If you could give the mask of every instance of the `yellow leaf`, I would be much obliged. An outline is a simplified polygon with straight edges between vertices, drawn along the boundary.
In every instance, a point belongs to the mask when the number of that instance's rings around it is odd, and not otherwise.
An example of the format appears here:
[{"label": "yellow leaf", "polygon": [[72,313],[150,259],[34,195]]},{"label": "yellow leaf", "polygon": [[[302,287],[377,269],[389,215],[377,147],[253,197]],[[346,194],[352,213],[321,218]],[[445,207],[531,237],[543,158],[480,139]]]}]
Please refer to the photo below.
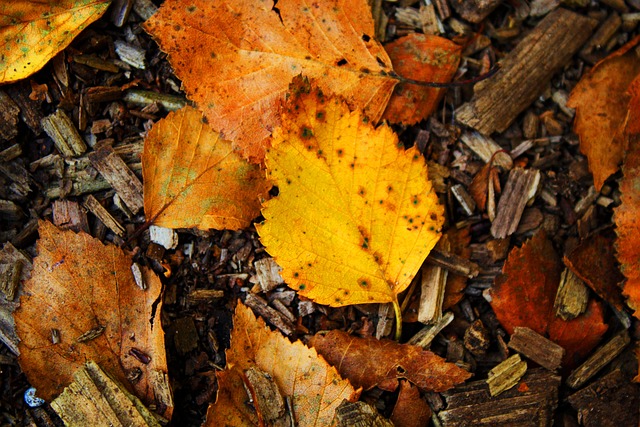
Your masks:
[{"label": "yellow leaf", "polygon": [[266,161],[268,176],[274,180],[280,191],[278,196],[265,203],[263,210],[265,221],[258,229],[262,243],[283,268],[282,275],[290,286],[319,303],[334,306],[363,303],[397,302],[397,294],[406,288],[439,238],[443,219],[443,210],[428,178],[425,160],[415,148],[405,150],[399,146],[397,137],[388,126],[373,127],[359,111],[351,112],[346,104],[337,98],[326,98],[317,90],[311,92],[300,87],[285,108],[282,127],[274,132],[273,148],[267,152]]},{"label": "yellow leaf", "polygon": [[85,28],[100,17],[107,9],[111,0],[6,0],[0,2],[0,38],[3,42],[0,48],[0,83],[8,83],[25,78],[39,70],[54,56],[69,45],[74,38]]},{"label": "yellow leaf", "polygon": [[190,106],[170,114],[154,125],[145,141],[143,157],[144,207],[147,218],[157,225],[170,228],[237,229],[248,227],[250,223],[260,212],[260,198],[265,197],[271,186],[258,166],[250,164],[232,149],[231,143],[224,140],[207,125],[202,113]]}]

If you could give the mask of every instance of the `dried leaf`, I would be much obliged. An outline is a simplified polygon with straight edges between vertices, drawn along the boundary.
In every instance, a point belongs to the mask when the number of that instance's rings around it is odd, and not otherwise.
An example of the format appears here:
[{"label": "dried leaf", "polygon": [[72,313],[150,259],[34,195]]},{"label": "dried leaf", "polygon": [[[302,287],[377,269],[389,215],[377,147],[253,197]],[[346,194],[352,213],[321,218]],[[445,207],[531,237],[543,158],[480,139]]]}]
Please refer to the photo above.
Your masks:
[{"label": "dried leaf", "polygon": [[431,352],[420,347],[407,344],[400,344],[392,340],[356,337],[339,330],[333,330],[324,335],[318,334],[312,337],[309,343],[331,364],[356,387],[362,387],[367,390],[377,386],[382,389],[394,391],[398,383],[397,379],[404,378],[410,381],[424,391],[431,391],[440,392],[445,391],[469,378],[471,374]]},{"label": "dried leaf", "polygon": [[187,95],[196,102],[214,128],[239,147],[247,158],[257,162],[262,161],[269,142],[267,138],[280,122],[279,107],[294,76],[301,74],[317,79],[321,89],[328,93],[342,95],[354,107],[363,108],[374,123],[380,119],[397,80],[391,77],[391,61],[382,47],[374,38],[374,23],[366,0],[349,1],[329,0],[309,4],[292,0],[279,0],[276,7],[273,0],[250,1],[168,0],[144,26],[168,55],[177,76],[182,79]]},{"label": "dried leaf", "polygon": [[569,254],[564,256],[564,263],[597,294],[602,298],[607,301],[621,311],[623,308],[623,302],[619,287],[624,279],[616,264],[616,259],[614,253],[614,244],[613,239],[602,233],[598,233],[584,241]]},{"label": "dried leaf", "polygon": [[555,316],[553,307],[562,269],[562,265],[552,243],[543,232],[538,232],[520,248],[514,248],[509,255],[500,276],[496,277],[494,287],[490,290],[491,304],[499,321],[509,334],[513,334],[516,326],[527,327],[548,338],[566,350],[563,367],[572,366],[589,352],[600,340],[608,327],[603,322],[602,306],[598,303],[592,300],[585,313],[572,320],[565,321]]},{"label": "dried leaf", "polygon": [[75,37],[90,24],[99,18],[107,9],[112,0],[12,0],[0,2],[0,40],[4,41],[2,51],[0,55],[0,83],[10,83],[25,78],[41,69],[52,58],[59,52],[68,46]]},{"label": "dried leaf", "polygon": [[580,137],[580,149],[588,158],[589,168],[593,175],[595,188],[599,191],[607,178],[618,170],[626,149],[623,133],[629,98],[626,92],[629,85],[640,71],[640,62],[634,49],[640,41],[640,35],[618,50],[596,64],[588,74],[584,76],[572,91],[567,106],[577,109],[574,124],[574,130]]},{"label": "dried leaf", "polygon": [[395,427],[421,427],[429,425],[429,421],[432,413],[431,409],[427,403],[420,395],[419,389],[406,380],[400,380],[400,389],[397,400],[390,418]]},{"label": "dried leaf", "polygon": [[[447,39],[427,34],[411,33],[384,46],[396,73],[418,81],[442,83],[450,82],[458,67],[462,47]],[[441,88],[432,88],[406,83],[399,83],[395,88],[388,105],[383,115],[383,119],[396,123],[411,125],[429,117],[433,112],[444,95],[446,90]]]},{"label": "dried leaf", "polygon": [[274,145],[266,157],[267,172],[279,188],[280,194],[264,204],[263,213],[266,221],[257,227],[262,243],[283,269],[282,278],[301,294],[322,304],[337,306],[362,303],[397,302],[397,294],[406,289],[439,237],[443,219],[443,210],[428,178],[424,159],[415,148],[405,150],[399,147],[396,135],[385,125],[375,128],[358,111],[352,112],[340,99],[324,97],[318,90],[311,91],[297,88],[283,117],[283,127],[274,133]]},{"label": "dried leaf", "polygon": [[621,271],[626,278],[622,293],[627,299],[627,303],[634,311],[634,316],[640,319],[640,268],[638,264],[640,257],[640,226],[638,208],[640,204],[640,76],[632,84],[629,89],[631,100],[629,104],[626,137],[628,144],[628,149],[622,169],[623,177],[620,183],[621,203],[614,211],[614,220],[617,226],[616,231],[618,238],[616,244],[617,257],[621,265]]},{"label": "dried leaf", "polygon": [[145,141],[142,158],[144,183],[144,208],[146,216],[156,225],[170,228],[237,229],[248,227],[252,220],[260,214],[260,198],[266,196],[271,186],[265,178],[264,173],[255,165],[251,165],[232,149],[231,143],[224,140],[206,124],[206,120],[199,111],[191,107],[184,107],[154,124]]},{"label": "dried leaf", "polygon": [[[126,385],[147,405],[156,404],[154,379],[158,370],[166,375],[167,370],[163,331],[160,324],[160,300],[161,282],[155,274],[146,268],[142,270],[147,289],[143,291],[135,282],[131,269],[132,259],[119,248],[111,245],[107,246],[83,232],[61,231],[48,222],[41,222],[39,228],[40,238],[37,244],[38,255],[35,259],[31,279],[26,282],[20,307],[14,314],[20,345],[20,365],[32,385],[37,388],[38,395],[47,400],[54,398],[73,381],[73,373],[84,365],[87,360],[93,360],[118,381]],[[53,344],[51,338],[53,330],[58,330],[60,343]],[[139,372],[138,381],[133,383],[127,379],[135,372]],[[172,407],[167,407],[163,415],[171,417]]]},{"label": "dried leaf", "polygon": [[271,376],[276,383],[281,394],[291,397],[295,416],[295,425],[300,427],[330,425],[336,409],[344,399],[353,402],[359,398],[359,391],[354,390],[349,381],[342,379],[334,368],[328,365],[322,357],[299,341],[292,343],[278,332],[271,331],[260,318],[256,318],[252,311],[242,304],[238,304],[235,314],[231,345],[226,354],[228,369],[217,374],[219,385],[218,397],[215,404],[209,406],[205,426],[240,425],[253,426],[258,425],[258,417],[255,411],[247,407],[246,402],[248,398],[243,383],[243,376],[248,368],[257,367]]},{"label": "dried leaf", "polygon": [[[458,229],[454,227],[446,231],[444,235],[448,240],[451,246],[450,252],[455,255],[462,257],[464,259],[469,260],[471,255],[471,249],[469,245],[471,240],[470,231],[469,227]],[[443,304],[443,310],[449,309],[458,303],[464,296],[464,292],[467,282],[467,277],[462,275],[456,274],[450,272],[447,276],[447,280]]]}]

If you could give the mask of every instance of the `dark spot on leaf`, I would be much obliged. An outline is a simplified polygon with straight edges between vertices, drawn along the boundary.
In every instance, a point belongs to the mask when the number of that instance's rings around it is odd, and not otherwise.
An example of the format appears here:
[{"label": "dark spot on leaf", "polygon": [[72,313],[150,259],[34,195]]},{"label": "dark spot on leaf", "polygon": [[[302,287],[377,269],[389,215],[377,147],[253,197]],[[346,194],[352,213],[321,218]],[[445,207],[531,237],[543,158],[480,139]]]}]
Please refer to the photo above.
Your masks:
[{"label": "dark spot on leaf", "polygon": [[389,192],[392,192],[393,190],[393,188],[390,184],[387,188],[388,193]]},{"label": "dark spot on leaf", "polygon": [[362,35],[362,40],[366,42],[368,42],[372,39],[371,38],[369,35],[365,34]]},{"label": "dark spot on leaf", "polygon": [[397,366],[396,370],[398,374],[401,374],[402,375],[406,373],[406,370],[401,366]]},{"label": "dark spot on leaf", "polygon": [[360,186],[358,192],[358,193],[360,196],[364,196],[366,195],[366,191],[364,187]]},{"label": "dark spot on leaf", "polygon": [[187,6],[187,11],[191,13],[193,13],[196,9],[196,7],[192,5],[188,7]]},{"label": "dark spot on leaf", "polygon": [[360,278],[359,280],[358,278],[358,283],[361,287],[365,288],[369,288],[371,285],[368,279],[364,278]]},{"label": "dark spot on leaf", "polygon": [[298,272],[294,272],[293,276],[296,278],[299,277],[299,273]]},{"label": "dark spot on leaf", "polygon": [[338,61],[337,61],[336,65],[338,66],[342,66],[347,64],[347,60],[343,58]]},{"label": "dark spot on leaf", "polygon": [[323,111],[318,111],[316,114],[316,118],[321,121],[323,121],[325,118],[325,112]]},{"label": "dark spot on leaf", "polygon": [[313,131],[310,129],[306,127],[303,127],[301,134],[301,137],[305,139],[309,139],[309,138],[313,137]]},{"label": "dark spot on leaf", "polygon": [[300,290],[304,290],[306,287],[306,285],[304,284],[300,284],[298,288]]},{"label": "dark spot on leaf", "polygon": [[204,116],[201,118],[201,122],[205,124],[208,124],[209,123],[207,118],[208,117]]},{"label": "dark spot on leaf", "polygon": [[376,59],[379,65],[384,68],[387,68],[387,66],[384,61],[383,61],[378,57],[376,57]]},{"label": "dark spot on leaf", "polygon": [[417,206],[419,203],[419,199],[417,195],[416,195],[412,197],[412,203]]},{"label": "dark spot on leaf", "polygon": [[437,220],[437,216],[436,214],[432,212],[429,216],[432,221],[436,221]]},{"label": "dark spot on leaf", "polygon": [[342,149],[338,149],[336,152],[338,156],[338,157],[342,157],[344,155],[344,151]]},{"label": "dark spot on leaf", "polygon": [[173,24],[175,25],[173,27],[175,31],[179,31],[181,30],[181,26],[177,24]]}]

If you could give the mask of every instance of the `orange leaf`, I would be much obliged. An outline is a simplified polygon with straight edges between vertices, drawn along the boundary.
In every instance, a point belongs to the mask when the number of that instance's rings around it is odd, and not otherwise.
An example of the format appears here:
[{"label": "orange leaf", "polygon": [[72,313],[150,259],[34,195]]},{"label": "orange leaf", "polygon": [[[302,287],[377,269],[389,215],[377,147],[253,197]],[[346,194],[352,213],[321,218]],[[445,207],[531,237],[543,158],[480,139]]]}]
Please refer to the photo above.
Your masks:
[{"label": "orange leaf", "polygon": [[327,0],[309,4],[293,0],[267,1],[249,1],[169,0],[143,25],[168,55],[176,73],[182,80],[188,96],[197,102],[212,126],[239,147],[246,157],[256,162],[261,162],[269,143],[267,139],[279,122],[279,107],[294,76],[301,74],[318,79],[319,86],[327,93],[342,95],[354,107],[363,108],[375,123],[380,119],[397,80],[391,77],[391,61],[380,44],[373,39],[374,23],[366,0],[341,1]]},{"label": "orange leaf", "polygon": [[357,111],[351,112],[341,99],[324,97],[319,91],[298,86],[283,117],[283,126],[274,133],[274,146],[268,153],[266,160],[268,176],[274,180],[280,191],[279,195],[266,202],[263,209],[264,223],[256,226],[262,242],[283,269],[281,274],[287,283],[301,294],[322,304],[337,306],[362,303],[397,302],[397,294],[406,289],[439,237],[443,220],[443,210],[428,178],[425,160],[415,148],[405,150],[399,147],[397,136],[386,126],[375,127]]},{"label": "orange leaf", "polygon": [[570,253],[564,257],[564,263],[597,294],[602,298],[610,303],[619,310],[623,310],[623,301],[621,296],[619,287],[624,279],[617,267],[614,252],[614,247],[613,240],[601,232],[589,238],[583,242]]},{"label": "orange leaf", "polygon": [[621,203],[614,211],[614,220],[617,226],[616,231],[618,238],[616,244],[617,257],[621,265],[621,270],[626,279],[623,289],[623,295],[627,297],[627,303],[634,311],[634,316],[640,320],[640,268],[638,262],[640,258],[640,225],[638,208],[640,204],[640,76],[632,84],[629,89],[631,96],[626,134],[628,149],[622,169],[623,177],[620,183]]},{"label": "orange leaf", "polygon": [[[397,74],[416,80],[427,82],[446,83],[451,81],[458,67],[462,47],[445,38],[424,34],[412,33],[385,45],[385,49],[389,55],[394,69]],[[433,112],[444,95],[446,90],[441,88],[432,88],[406,83],[399,83],[395,88],[388,105],[383,115],[383,119],[396,123],[411,125],[429,117]]]},{"label": "orange leaf", "polygon": [[421,427],[429,425],[429,421],[431,417],[432,413],[431,409],[427,403],[420,395],[419,389],[406,380],[400,380],[400,389],[397,400],[390,418],[395,427]]},{"label": "orange leaf", "polygon": [[[157,402],[153,391],[157,389],[156,379],[166,375],[167,370],[163,331],[160,324],[160,300],[161,282],[155,274],[146,268],[142,269],[146,289],[142,290],[136,283],[131,270],[132,258],[113,245],[106,245],[86,234],[60,230],[48,222],[41,222],[39,228],[40,238],[37,244],[38,255],[35,259],[31,279],[26,281],[20,307],[14,315],[18,335],[20,339],[20,365],[32,385],[37,388],[38,395],[48,400],[54,398],[73,381],[73,373],[88,360],[94,360],[108,373],[127,386],[147,405],[154,404],[159,409],[163,408],[165,417],[171,417],[172,407],[165,402]],[[60,343],[52,344],[52,336],[55,330],[59,336]],[[97,336],[88,339],[88,331]],[[137,373],[136,381],[129,380]]]},{"label": "orange leaf", "polygon": [[156,225],[170,228],[237,229],[248,227],[252,220],[260,214],[260,198],[266,196],[271,186],[258,166],[249,164],[233,150],[230,142],[224,140],[206,124],[206,120],[199,111],[191,107],[184,107],[154,124],[145,140],[143,156],[144,205],[146,217]]},{"label": "orange leaf", "polygon": [[59,52],[66,48],[78,34],[90,24],[99,18],[107,9],[111,0],[11,0],[0,2],[0,38],[3,42],[0,57],[0,83],[10,83],[25,78],[41,69],[52,58]]},{"label": "orange leaf", "polygon": [[508,333],[513,334],[515,326],[524,326],[548,337],[566,350],[563,366],[572,366],[589,352],[600,340],[607,329],[607,325],[603,323],[602,307],[599,303],[592,301],[583,315],[569,321],[565,321],[555,316],[553,307],[562,269],[562,265],[552,244],[543,231],[535,235],[520,248],[514,248],[509,255],[500,276],[496,277],[494,286],[490,290],[492,307],[499,321]]},{"label": "orange leaf", "polygon": [[359,338],[338,330],[333,330],[324,335],[318,334],[312,337],[309,343],[331,364],[336,367],[341,374],[348,379],[357,387],[362,387],[367,390],[377,386],[383,389],[393,391],[397,386],[397,379],[404,378],[410,381],[424,391],[431,391],[440,392],[445,391],[469,378],[471,374],[431,352],[416,346],[405,344],[400,344],[394,341],[385,339],[380,340],[373,338]]},{"label": "orange leaf", "polygon": [[282,395],[291,397],[296,426],[330,426],[336,408],[345,399],[352,402],[358,400],[359,394],[348,381],[341,378],[335,368],[331,367],[315,350],[307,347],[300,340],[292,343],[278,332],[271,331],[261,318],[256,318],[252,311],[242,304],[238,304],[234,317],[234,325],[230,348],[226,351],[228,369],[217,374],[219,383],[218,400],[208,408],[205,426],[240,425],[258,425],[258,414],[247,408],[246,402],[248,398],[242,382],[242,377],[246,370],[255,366],[271,376]]},{"label": "orange leaf", "polygon": [[634,48],[640,41],[640,35],[618,50],[596,64],[587,75],[583,77],[572,91],[567,106],[577,109],[573,129],[580,137],[580,149],[588,158],[589,168],[593,175],[595,189],[600,190],[605,180],[618,170],[626,149],[623,133],[629,98],[626,94],[628,86],[640,71],[640,62]]}]

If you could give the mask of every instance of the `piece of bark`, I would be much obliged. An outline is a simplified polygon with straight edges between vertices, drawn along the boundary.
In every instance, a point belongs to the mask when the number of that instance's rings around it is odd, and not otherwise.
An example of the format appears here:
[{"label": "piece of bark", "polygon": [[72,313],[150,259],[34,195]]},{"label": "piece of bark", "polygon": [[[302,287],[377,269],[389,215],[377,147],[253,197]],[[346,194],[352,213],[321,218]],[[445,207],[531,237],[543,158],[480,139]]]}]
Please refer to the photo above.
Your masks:
[{"label": "piece of bark", "polygon": [[490,396],[488,386],[484,380],[468,383],[443,393],[447,404],[447,410],[441,411],[438,415],[444,427],[456,427],[479,426],[496,427],[494,426],[514,427],[518,426],[543,427],[551,426],[553,422],[553,414],[558,402],[558,389],[561,379],[545,369],[539,368],[529,370],[522,379],[518,387],[514,387],[495,397]]},{"label": "piece of bark", "polygon": [[487,382],[491,396],[497,396],[505,391],[510,389],[517,384],[527,371],[527,366],[526,362],[521,360],[519,354],[515,354],[493,368],[488,374]]},{"label": "piece of bark", "polygon": [[35,218],[28,221],[20,231],[19,233],[14,236],[11,240],[11,244],[19,248],[22,248],[26,246],[34,239],[36,234],[38,230],[38,220],[39,219]]},{"label": "piece of bark", "polygon": [[588,289],[582,280],[574,273],[570,269],[565,268],[561,276],[560,283],[556,295],[554,306],[556,315],[564,320],[570,320],[585,312],[588,304],[589,296]]},{"label": "piece of bark", "polygon": [[150,0],[134,0],[133,8],[134,12],[140,16],[145,21],[149,19],[158,9],[156,5]]},{"label": "piece of bark", "polygon": [[33,181],[28,171],[17,160],[9,163],[0,164],[0,174],[5,176],[12,182],[9,186],[9,190],[14,193],[22,199],[26,198],[31,191],[31,185]]},{"label": "piece of bark", "polygon": [[130,65],[135,68],[142,69],[144,70],[146,68],[145,59],[145,50],[127,43],[123,41],[119,40],[115,40],[114,43],[115,51],[122,61]]},{"label": "piece of bark", "polygon": [[614,370],[599,380],[568,397],[568,401],[578,412],[578,416],[582,424],[586,427],[609,427],[638,426],[640,421],[640,385],[634,384],[618,370]]},{"label": "piece of bark", "polygon": [[449,5],[448,0],[434,0],[433,3],[434,3],[440,19],[445,20],[451,16],[451,11]]},{"label": "piece of bark", "polygon": [[521,112],[525,109],[545,90],[553,75],[565,66],[573,55],[585,42],[597,24],[597,21],[565,9],[559,8],[548,15],[509,53],[501,63],[501,68],[494,77],[476,84],[473,99],[456,110],[457,121],[474,128],[486,136],[496,131],[503,132]]},{"label": "piece of bark", "polygon": [[213,301],[224,297],[224,291],[216,289],[200,289],[192,291],[188,294],[187,298],[190,304],[209,303],[213,302]]},{"label": "piece of bark", "polygon": [[503,193],[500,198],[497,209],[496,216],[491,227],[491,234],[496,238],[505,238],[514,233],[517,229],[526,204],[536,195],[540,181],[541,173],[537,170],[533,169],[513,168],[510,173]]},{"label": "piece of bark", "polygon": [[[12,314],[18,306],[17,301],[2,301],[0,298],[0,342],[4,343],[10,351],[16,355],[20,354],[18,347],[19,340],[15,329],[15,325]],[[20,282],[28,279],[31,273],[33,265],[31,259],[21,251],[17,249],[10,243],[5,243],[3,247],[0,251],[0,265],[11,265],[20,264],[18,281]],[[20,295],[20,289],[19,287],[14,290],[14,297]],[[12,270],[16,267],[10,267]]]},{"label": "piece of bark", "polygon": [[37,136],[42,133],[41,121],[43,117],[42,110],[40,103],[29,98],[31,91],[30,84],[25,80],[18,83],[7,86],[6,92],[20,109],[20,117]]},{"label": "piece of bark", "polygon": [[255,261],[254,265],[256,272],[256,276],[263,292],[268,292],[276,288],[284,283],[284,281],[280,274],[282,268],[276,263],[274,259],[269,257],[270,258],[265,258]]},{"label": "piece of bark", "polygon": [[515,330],[509,342],[508,347],[523,355],[529,359],[550,370],[554,371],[560,367],[565,352],[563,348],[529,328],[525,327],[515,327]]},{"label": "piece of bark", "polygon": [[449,311],[442,316],[438,322],[424,327],[410,339],[407,343],[409,344],[418,346],[424,349],[429,349],[431,343],[438,333],[451,323],[454,318],[454,314]]},{"label": "piece of bark", "polygon": [[93,86],[95,87],[88,88],[84,94],[86,102],[90,104],[98,104],[104,102],[109,102],[118,100],[122,98],[123,94],[122,89],[118,87],[102,86]]},{"label": "piece of bark", "polygon": [[113,2],[111,14],[111,20],[113,24],[117,27],[122,27],[126,22],[128,18],[134,4],[136,0],[117,0]]},{"label": "piece of bark", "polygon": [[91,212],[106,226],[115,234],[123,238],[125,232],[124,228],[100,203],[94,196],[90,195],[85,198],[84,202],[84,206]]},{"label": "piece of bark", "polygon": [[56,112],[42,119],[41,124],[43,129],[52,140],[57,148],[64,157],[75,157],[81,155],[87,150],[87,146],[80,136],[75,126],[69,117],[65,114],[63,110],[59,109]]},{"label": "piece of bark", "polygon": [[115,190],[125,204],[133,214],[137,214],[143,207],[143,189],[142,184],[135,174],[129,168],[122,158],[117,155],[111,147],[105,146],[90,154],[89,158],[92,164],[111,185]]},{"label": "piece of bark", "polygon": [[503,0],[450,0],[451,7],[463,18],[468,21],[477,24],[484,20]]},{"label": "piece of bark", "polygon": [[375,338],[380,339],[390,335],[394,324],[395,317],[393,308],[391,303],[383,304],[378,304],[378,321],[376,327]]},{"label": "piece of bark", "polygon": [[17,288],[20,282],[23,264],[22,261],[18,261],[10,263],[0,263],[0,291],[9,302],[14,300]]},{"label": "piece of bark", "polygon": [[268,306],[267,302],[263,299],[255,295],[248,293],[245,298],[244,303],[262,317],[266,321],[274,326],[287,336],[293,335],[295,331],[295,326],[282,314],[276,310]]},{"label": "piece of bark", "polygon": [[89,361],[80,369],[74,373],[74,380],[56,399],[51,402],[51,406],[64,422],[66,426],[80,427],[90,425],[107,425],[117,427],[131,426],[136,427],[157,427],[161,425],[153,414],[133,395],[121,384],[114,380],[93,361]]},{"label": "piece of bark", "polygon": [[486,163],[491,162],[493,166],[497,166],[505,170],[510,170],[513,166],[513,160],[494,140],[478,132],[472,131],[464,131],[459,139]]},{"label": "piece of bark", "polygon": [[596,31],[580,52],[580,57],[589,63],[594,64],[600,60],[607,56],[608,52],[605,48],[611,38],[615,35],[622,24],[622,20],[620,16],[617,12],[612,12],[600,25]]},{"label": "piece of bark", "polygon": [[20,111],[19,107],[16,104],[4,91],[0,91],[0,139],[5,140],[9,140],[17,136],[18,132],[17,123],[18,125],[18,118]]},{"label": "piece of bark", "polygon": [[630,338],[627,330],[623,330],[615,336],[608,342],[597,349],[594,354],[590,357],[580,366],[574,370],[566,380],[566,384],[570,387],[575,389],[579,388],[611,361],[621,353],[630,342]]},{"label": "piece of bark", "polygon": [[1,151],[0,152],[0,162],[8,162],[15,159],[23,154],[22,147],[17,143]]},{"label": "piece of bark", "polygon": [[247,391],[251,398],[252,403],[258,414],[258,419],[264,421],[265,425],[276,427],[291,425],[291,421],[287,416],[285,401],[274,379],[267,373],[255,366],[253,366],[243,372],[243,382]]},{"label": "piece of bark", "polygon": [[21,219],[25,217],[25,213],[18,205],[13,202],[9,200],[0,200],[0,217],[5,220],[12,221],[16,221]]},{"label": "piece of bark", "polygon": [[84,231],[84,232],[89,233],[89,226],[86,213],[77,202],[68,200],[57,200],[53,202],[53,223],[62,229],[70,229],[76,232]]},{"label": "piece of bark", "polygon": [[432,265],[438,266],[443,268],[454,274],[462,275],[468,278],[475,278],[480,272],[480,267],[476,264],[466,259],[451,253],[446,253],[436,249],[432,250],[427,258],[427,262]]},{"label": "piece of bark", "polygon": [[465,331],[463,340],[465,348],[475,356],[480,357],[486,354],[486,352],[490,344],[490,334],[488,329],[484,325],[481,319],[476,319]]},{"label": "piece of bark", "polygon": [[421,268],[421,290],[418,314],[418,321],[424,324],[429,324],[438,323],[442,317],[442,308],[447,281],[448,271],[441,267],[427,264]]},{"label": "piece of bark", "polygon": [[476,207],[476,204],[474,200],[471,196],[461,184],[456,184],[451,187],[451,191],[452,193],[463,209],[466,215],[469,216],[473,215]]},{"label": "piece of bark", "polygon": [[375,408],[364,402],[357,402],[353,403],[343,399],[343,402],[336,408],[334,420],[332,424],[338,427],[394,427],[393,423],[380,415]]}]

